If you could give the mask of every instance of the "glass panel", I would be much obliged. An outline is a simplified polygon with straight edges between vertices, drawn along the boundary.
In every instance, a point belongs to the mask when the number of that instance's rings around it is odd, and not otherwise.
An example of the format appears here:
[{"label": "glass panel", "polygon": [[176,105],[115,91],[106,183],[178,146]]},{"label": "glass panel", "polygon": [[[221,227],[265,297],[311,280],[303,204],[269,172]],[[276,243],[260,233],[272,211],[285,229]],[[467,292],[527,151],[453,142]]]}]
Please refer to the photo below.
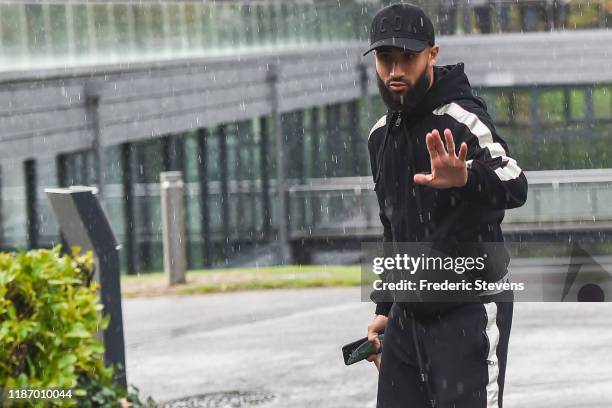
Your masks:
[{"label": "glass panel", "polygon": [[202,4],[185,4],[184,8],[185,20],[185,33],[189,49],[191,53],[198,53],[202,48]]},{"label": "glass panel", "polygon": [[514,103],[515,121],[520,124],[531,124],[533,119],[532,118],[532,101],[531,99],[532,95],[528,91],[519,91],[514,91]]},{"label": "glass panel", "polygon": [[612,87],[608,86],[596,86],[593,92],[594,114],[596,118],[612,118]]},{"label": "glass panel", "polygon": [[161,4],[150,5],[150,36],[148,41],[151,51],[151,55],[159,54],[165,52],[166,42],[166,24],[164,19],[165,13],[165,7]]},{"label": "glass panel", "polygon": [[560,90],[555,90],[553,91],[543,91],[540,95],[540,118],[543,123],[551,123],[563,121],[565,117],[564,98],[563,92]]},{"label": "glass panel", "polygon": [[28,35],[28,49],[30,55],[35,56],[46,53],[46,35],[43,11],[43,6],[38,4],[27,4],[25,8],[27,24],[26,28]]},{"label": "glass panel", "polygon": [[13,69],[21,63],[25,61],[27,57],[28,32],[24,23],[25,19],[25,7],[22,5],[14,5],[0,4],[0,32],[2,40],[2,52],[6,59],[1,64],[8,69]]},{"label": "glass panel", "polygon": [[78,61],[84,60],[87,63],[89,59],[89,55],[91,51],[89,33],[88,6],[86,5],[75,5],[71,6],[74,32],[74,51]]},{"label": "glass panel", "polygon": [[158,6],[154,5],[146,5],[131,5],[134,19],[134,44],[137,55],[147,56],[150,51],[152,42],[151,37],[153,35],[152,24],[152,8]]},{"label": "glass panel", "polygon": [[25,179],[22,162],[3,162],[1,166],[2,178],[0,199],[1,198],[0,214],[2,221],[2,242],[0,242],[0,249],[24,248],[27,244],[26,204]]},{"label": "glass panel", "polygon": [[570,105],[571,117],[575,119],[584,118],[585,114],[585,98],[584,89],[572,89],[570,96]]},{"label": "glass panel", "polygon": [[96,47],[95,56],[96,60],[101,61],[113,50],[115,42],[114,33],[114,28],[113,24],[114,20],[112,12],[112,4],[106,5],[94,4],[96,5],[90,5],[93,24],[94,26],[95,41]]},{"label": "glass panel", "polygon": [[121,55],[129,56],[132,50],[132,46],[131,25],[130,16],[131,14],[128,10],[130,6],[123,4],[115,4],[113,7],[114,24],[115,32],[115,46],[117,47],[116,52],[118,52],[121,59]]},{"label": "glass panel", "polygon": [[66,15],[66,6],[53,4],[48,6],[51,25],[51,32],[50,32],[52,52],[56,58],[65,58],[69,52]]},{"label": "glass panel", "polygon": [[172,52],[182,54],[183,50],[182,16],[180,4],[164,4],[163,9],[165,14],[164,29],[166,40],[166,51],[172,53]]},{"label": "glass panel", "polygon": [[[325,0],[315,2],[266,0],[256,2],[242,1],[202,2],[191,0],[176,2],[168,0],[159,2],[77,2],[62,4],[58,2],[0,3],[0,38],[5,68],[37,64],[41,61],[59,66],[84,62],[126,62],[139,61],[144,55],[151,59],[169,59],[179,56],[204,55],[204,51],[225,53],[243,48],[254,50],[261,47],[293,47],[301,43],[344,41],[367,41],[371,18],[384,2],[374,1],[344,2]],[[469,32],[550,30],[563,28],[576,29],[603,27],[608,23],[609,9],[596,2],[560,2],[554,7],[544,7],[536,2],[494,2],[488,7],[462,2],[455,4],[451,10],[437,2],[415,1],[428,12],[437,29],[445,34]]]}]

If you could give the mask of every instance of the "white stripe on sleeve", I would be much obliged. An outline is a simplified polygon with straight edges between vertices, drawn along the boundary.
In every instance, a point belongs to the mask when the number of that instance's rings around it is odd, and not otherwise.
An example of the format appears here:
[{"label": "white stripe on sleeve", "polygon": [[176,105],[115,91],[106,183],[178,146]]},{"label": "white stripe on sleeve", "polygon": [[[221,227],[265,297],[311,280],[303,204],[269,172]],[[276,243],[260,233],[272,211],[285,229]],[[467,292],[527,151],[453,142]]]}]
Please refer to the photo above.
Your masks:
[{"label": "white stripe on sleeve", "polygon": [[455,102],[451,102],[438,108],[433,111],[434,114],[441,115],[447,114],[457,121],[467,126],[471,133],[475,135],[481,148],[488,148],[492,158],[501,156],[505,166],[494,170],[499,179],[503,181],[506,181],[518,178],[522,170],[514,159],[506,156],[506,152],[502,145],[494,141],[491,130],[479,119],[477,115],[465,109]]}]

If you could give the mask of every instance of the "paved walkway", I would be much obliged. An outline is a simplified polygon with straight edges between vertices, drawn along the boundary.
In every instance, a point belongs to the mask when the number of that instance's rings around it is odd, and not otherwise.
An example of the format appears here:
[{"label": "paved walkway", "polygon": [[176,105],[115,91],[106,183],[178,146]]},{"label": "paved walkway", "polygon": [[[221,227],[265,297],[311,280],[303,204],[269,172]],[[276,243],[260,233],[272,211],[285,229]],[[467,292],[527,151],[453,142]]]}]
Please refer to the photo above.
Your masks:
[{"label": "paved walkway", "polygon": [[[260,405],[264,407],[375,408],[377,372],[373,364],[364,362],[348,367],[344,366],[340,350],[341,345],[365,335],[374,310],[373,304],[361,303],[359,288],[321,288],[241,292],[200,296],[144,298],[128,299],[123,301],[125,326],[128,382],[137,385],[144,394],[162,401],[198,394],[237,390],[262,390],[275,394],[274,402]],[[516,303],[509,355],[509,367],[505,408],[584,408],[612,407],[612,304]]]}]

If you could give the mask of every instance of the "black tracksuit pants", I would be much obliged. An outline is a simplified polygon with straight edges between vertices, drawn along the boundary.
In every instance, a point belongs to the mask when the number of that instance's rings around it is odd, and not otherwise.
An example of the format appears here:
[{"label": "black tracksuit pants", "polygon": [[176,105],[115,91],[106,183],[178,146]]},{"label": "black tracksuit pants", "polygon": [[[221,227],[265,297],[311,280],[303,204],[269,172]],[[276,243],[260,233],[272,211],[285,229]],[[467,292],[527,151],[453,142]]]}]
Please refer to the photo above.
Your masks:
[{"label": "black tracksuit pants", "polygon": [[502,407],[502,401],[509,336],[511,327],[513,308],[513,302],[492,302],[488,303],[468,303],[441,314],[426,316],[408,311],[402,304],[394,303],[390,312],[385,334],[378,385],[377,408],[483,408]]}]

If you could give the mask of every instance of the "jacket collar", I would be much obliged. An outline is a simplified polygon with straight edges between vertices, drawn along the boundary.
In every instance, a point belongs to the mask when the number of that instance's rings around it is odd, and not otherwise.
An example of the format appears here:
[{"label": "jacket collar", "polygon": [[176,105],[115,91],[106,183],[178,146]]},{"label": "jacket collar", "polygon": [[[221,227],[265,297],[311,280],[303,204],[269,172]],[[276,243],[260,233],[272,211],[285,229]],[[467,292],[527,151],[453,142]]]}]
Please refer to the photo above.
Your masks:
[{"label": "jacket collar", "polygon": [[[480,98],[474,95],[472,88],[466,75],[464,69],[464,63],[460,62],[456,64],[438,66],[434,66],[433,70],[434,74],[434,80],[432,85],[426,93],[421,102],[416,109],[409,111],[403,111],[402,116],[408,119],[416,119],[429,114],[435,109],[441,106],[451,102],[463,99],[469,99],[473,100],[480,105],[484,105],[484,101]],[[394,111],[389,109],[387,112],[387,123],[391,122]]]}]

